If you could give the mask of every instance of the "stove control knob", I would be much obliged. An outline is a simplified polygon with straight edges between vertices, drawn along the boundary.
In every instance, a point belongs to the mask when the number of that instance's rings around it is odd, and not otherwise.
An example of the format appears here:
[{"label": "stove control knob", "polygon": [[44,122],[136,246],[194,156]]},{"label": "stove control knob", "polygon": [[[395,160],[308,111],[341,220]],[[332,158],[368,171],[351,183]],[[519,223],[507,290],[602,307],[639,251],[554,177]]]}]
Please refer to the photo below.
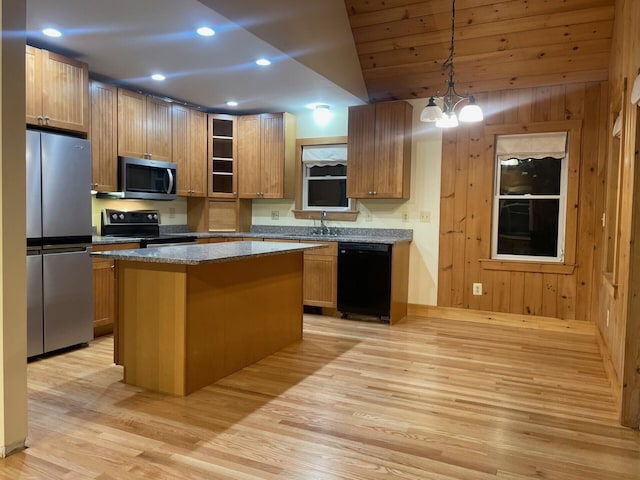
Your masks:
[{"label": "stove control knob", "polygon": [[157,214],[153,214],[153,219],[156,220],[158,219],[158,215]]},{"label": "stove control knob", "polygon": [[153,217],[152,214],[147,214],[147,217],[150,221]]},{"label": "stove control knob", "polygon": [[111,217],[113,220],[117,220],[118,216],[118,214],[117,213],[113,213],[112,212]]},{"label": "stove control knob", "polygon": [[119,219],[122,220],[124,220],[124,216],[125,217],[123,213],[120,213],[119,215]]}]

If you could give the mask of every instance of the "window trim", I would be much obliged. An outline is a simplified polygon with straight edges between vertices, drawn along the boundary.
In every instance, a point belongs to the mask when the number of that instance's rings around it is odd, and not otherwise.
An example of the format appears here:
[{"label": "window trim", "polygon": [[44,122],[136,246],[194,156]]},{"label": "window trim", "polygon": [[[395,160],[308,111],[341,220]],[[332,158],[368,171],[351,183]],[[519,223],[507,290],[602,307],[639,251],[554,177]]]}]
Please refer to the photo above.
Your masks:
[{"label": "window trim", "polygon": [[[296,219],[312,219],[319,220],[323,209],[311,210],[305,210],[303,206],[303,173],[302,150],[304,146],[330,145],[335,144],[348,143],[348,136],[337,136],[334,137],[300,138],[296,140],[296,153],[295,174],[296,183],[295,186],[295,200],[293,213]],[[350,208],[347,210],[342,209],[338,211],[337,210],[325,209],[327,213],[326,220],[347,221],[356,221],[359,212],[357,208],[357,199],[350,198]],[[348,175],[348,163],[347,165],[347,177]]]},{"label": "window trim", "polygon": [[[499,193],[500,178],[501,174],[500,163],[504,156],[496,155],[494,161],[494,189],[492,209],[492,226],[491,259],[511,261],[526,261],[539,262],[564,263],[564,254],[566,219],[566,210],[567,206],[566,195],[568,179],[567,172],[571,153],[567,146],[561,159],[560,180],[560,190],[559,194],[525,195],[504,195]],[[497,252],[498,232],[498,224],[500,213],[499,205],[501,200],[559,200],[557,241],[560,252],[555,257],[539,255],[529,255],[501,254]],[[503,135],[496,135],[496,144],[499,137]]]},{"label": "window trim", "polygon": [[[489,259],[499,261],[512,261],[525,263],[540,262],[562,265],[574,265],[576,256],[578,212],[580,165],[582,136],[581,138],[582,120],[565,120],[561,121],[538,122],[515,124],[491,125],[485,126],[484,131],[492,158],[496,159],[496,140],[498,135],[506,135],[566,131],[568,135],[567,152],[569,152],[567,167],[566,200],[564,248],[564,260],[551,262],[544,260],[549,257],[531,257],[509,259],[503,258],[497,258]],[[493,202],[495,195],[495,188],[490,208],[494,209]],[[493,249],[493,241],[490,247],[489,255]],[[494,168],[498,164],[494,159]],[[497,177],[494,174],[494,182]]]}]

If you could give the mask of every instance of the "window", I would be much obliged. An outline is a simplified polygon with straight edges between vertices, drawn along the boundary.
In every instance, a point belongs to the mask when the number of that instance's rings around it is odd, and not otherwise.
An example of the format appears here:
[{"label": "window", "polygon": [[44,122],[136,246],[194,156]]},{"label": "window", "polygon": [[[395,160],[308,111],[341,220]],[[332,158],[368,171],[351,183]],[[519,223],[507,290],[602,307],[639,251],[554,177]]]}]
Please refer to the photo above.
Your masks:
[{"label": "window", "polygon": [[568,160],[567,144],[568,132],[550,132],[544,133],[509,135],[498,135],[496,141],[496,178],[493,211],[492,234],[492,259],[564,262]]},{"label": "window", "polygon": [[303,210],[350,211],[350,200],[346,196],[347,160],[347,144],[330,144],[328,145],[308,145],[302,146],[302,159],[303,179],[302,206]]},{"label": "window", "polygon": [[295,203],[293,211],[295,218],[317,220],[322,217],[326,220],[349,221],[356,221],[358,215],[356,199],[346,199],[347,153],[347,136],[341,136],[329,137],[299,138],[296,142],[296,186]]}]

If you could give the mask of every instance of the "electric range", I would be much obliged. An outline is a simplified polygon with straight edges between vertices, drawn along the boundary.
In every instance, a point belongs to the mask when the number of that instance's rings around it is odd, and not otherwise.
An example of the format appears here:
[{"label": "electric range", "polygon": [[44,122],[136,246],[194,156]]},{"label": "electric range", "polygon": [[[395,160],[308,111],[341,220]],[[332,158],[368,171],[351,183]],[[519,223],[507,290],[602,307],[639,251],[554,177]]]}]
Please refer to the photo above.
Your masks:
[{"label": "electric range", "polygon": [[102,211],[101,226],[101,232],[103,236],[118,237],[132,237],[140,239],[140,248],[146,248],[154,246],[166,246],[176,244],[183,244],[196,243],[196,236],[185,234],[160,234],[160,212],[157,210],[139,210],[129,211],[110,209],[106,209]]}]

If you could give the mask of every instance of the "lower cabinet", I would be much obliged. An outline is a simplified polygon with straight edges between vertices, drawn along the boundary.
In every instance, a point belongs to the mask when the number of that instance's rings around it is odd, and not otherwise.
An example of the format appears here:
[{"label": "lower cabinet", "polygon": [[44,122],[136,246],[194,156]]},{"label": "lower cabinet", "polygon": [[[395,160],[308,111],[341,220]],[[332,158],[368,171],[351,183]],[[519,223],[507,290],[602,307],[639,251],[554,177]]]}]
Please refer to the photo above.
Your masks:
[{"label": "lower cabinet", "polygon": [[[94,314],[93,323],[94,337],[112,333],[117,326],[117,274],[114,260],[93,257],[93,282]],[[94,252],[112,250],[139,248],[139,243],[125,243],[123,244],[94,245],[92,249]]]},{"label": "lower cabinet", "polygon": [[318,249],[305,251],[304,258],[303,295],[304,305],[321,307],[336,308],[337,304],[337,242],[302,242],[305,243],[323,243],[325,247]]}]

